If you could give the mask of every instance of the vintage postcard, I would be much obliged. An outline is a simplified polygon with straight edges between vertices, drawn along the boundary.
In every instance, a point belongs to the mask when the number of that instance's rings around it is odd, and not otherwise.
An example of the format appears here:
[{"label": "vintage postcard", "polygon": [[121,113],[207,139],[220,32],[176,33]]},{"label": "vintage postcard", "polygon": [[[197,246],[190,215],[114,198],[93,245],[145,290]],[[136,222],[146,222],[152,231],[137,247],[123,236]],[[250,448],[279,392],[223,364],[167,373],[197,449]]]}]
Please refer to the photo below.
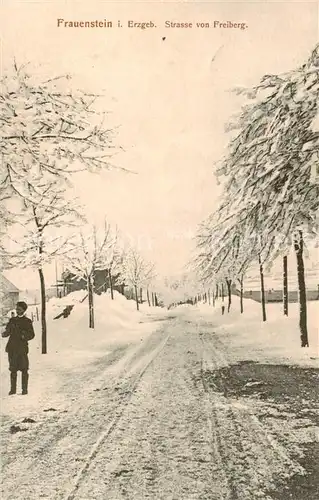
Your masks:
[{"label": "vintage postcard", "polygon": [[1,500],[314,500],[319,498],[318,461],[319,422],[318,392],[319,356],[318,323],[319,41],[319,1],[203,1],[1,0],[0,5],[0,141],[1,145],[0,218]]}]

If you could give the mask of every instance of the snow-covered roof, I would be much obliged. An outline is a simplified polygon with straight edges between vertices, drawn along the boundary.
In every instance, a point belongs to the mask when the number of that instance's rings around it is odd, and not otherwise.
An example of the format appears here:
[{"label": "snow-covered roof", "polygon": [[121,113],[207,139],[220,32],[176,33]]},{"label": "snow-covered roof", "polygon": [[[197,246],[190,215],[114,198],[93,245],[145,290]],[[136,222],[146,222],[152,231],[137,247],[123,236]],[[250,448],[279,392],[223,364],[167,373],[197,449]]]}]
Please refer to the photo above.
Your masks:
[{"label": "snow-covered roof", "polygon": [[14,292],[19,293],[19,289],[9,280],[1,273],[0,274],[0,290],[5,293],[12,293]]}]

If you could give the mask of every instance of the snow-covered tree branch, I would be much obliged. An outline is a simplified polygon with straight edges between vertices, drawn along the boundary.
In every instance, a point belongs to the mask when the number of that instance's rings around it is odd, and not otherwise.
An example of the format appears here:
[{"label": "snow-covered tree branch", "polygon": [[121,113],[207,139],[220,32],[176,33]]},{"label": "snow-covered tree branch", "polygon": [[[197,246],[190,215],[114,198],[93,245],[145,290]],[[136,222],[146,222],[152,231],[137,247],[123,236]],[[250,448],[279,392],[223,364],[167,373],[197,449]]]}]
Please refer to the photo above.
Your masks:
[{"label": "snow-covered tree branch", "polygon": [[89,310],[89,327],[93,329],[95,324],[94,315],[94,281],[95,271],[109,269],[115,259],[116,234],[112,229],[105,219],[103,226],[99,227],[94,224],[88,224],[82,227],[70,242],[68,253],[65,257],[64,260],[68,270],[75,274],[78,279],[84,279],[87,285]]},{"label": "snow-covered tree branch", "polygon": [[155,271],[154,264],[148,262],[141,256],[137,250],[133,248],[130,248],[126,251],[122,266],[121,274],[123,281],[134,289],[137,309],[139,309],[138,287],[148,286],[149,284],[155,276]]},{"label": "snow-covered tree branch", "polygon": [[[284,256],[294,240],[298,266],[301,342],[302,346],[308,346],[306,316],[305,281],[303,269],[302,253],[304,233],[313,236],[317,233],[316,214],[319,206],[318,188],[312,178],[313,166],[319,160],[319,132],[312,127],[318,116],[319,90],[319,46],[317,44],[307,62],[297,69],[281,75],[265,75],[253,89],[237,89],[247,100],[241,111],[226,128],[233,133],[227,154],[215,171],[224,184],[222,201],[218,209],[200,229],[197,241],[198,253],[196,264],[202,280],[218,278],[218,273],[240,279],[251,262],[258,260],[263,290],[263,267],[265,263],[270,264],[279,254]],[[263,319],[267,318],[263,309]]]}]

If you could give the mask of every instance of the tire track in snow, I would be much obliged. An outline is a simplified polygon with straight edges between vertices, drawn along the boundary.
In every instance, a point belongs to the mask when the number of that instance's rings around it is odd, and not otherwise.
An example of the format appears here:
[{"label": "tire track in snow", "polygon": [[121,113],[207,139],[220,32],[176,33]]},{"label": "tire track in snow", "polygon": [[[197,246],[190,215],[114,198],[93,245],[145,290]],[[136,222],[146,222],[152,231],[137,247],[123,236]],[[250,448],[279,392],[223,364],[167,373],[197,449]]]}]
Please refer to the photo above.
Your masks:
[{"label": "tire track in snow", "polygon": [[151,364],[161,352],[169,339],[170,335],[168,334],[155,350],[147,357],[146,362],[140,361],[140,365],[145,364],[141,368],[131,384],[130,390],[127,394],[126,398],[120,403],[119,413],[116,415],[103,433],[99,437],[93,446],[83,466],[78,473],[71,491],[67,495],[63,497],[63,500],[73,500],[81,483],[85,478],[90,466],[94,460],[100,449],[115,428],[126,406],[129,402],[142,377]]},{"label": "tire track in snow", "polygon": [[[262,425],[252,410],[243,401],[230,399],[213,392],[211,385],[206,381],[205,373],[230,364],[225,353],[218,352],[212,345],[214,338],[208,334],[199,334],[202,344],[201,377],[204,388],[211,400],[211,406],[217,433],[219,437],[219,452],[222,457],[227,475],[229,484],[232,494],[232,500],[253,500],[257,498],[270,499],[266,492],[270,490],[273,485],[273,479],[279,475],[283,477],[297,473],[302,473],[299,464],[291,460],[285,449],[274,439],[270,435],[266,427]],[[212,358],[207,354],[212,353]]]},{"label": "tire track in snow", "polygon": [[[143,366],[147,360],[148,353],[153,353],[163,338],[161,331],[157,330],[150,335],[143,343],[129,346],[123,353],[123,349],[116,349],[116,353],[112,353],[105,358],[106,367],[102,372],[98,369],[104,365],[100,360],[96,365],[96,372],[91,380],[87,378],[86,371],[81,376],[82,386],[80,398],[74,402],[69,404],[67,412],[63,416],[57,411],[48,416],[33,427],[27,433],[9,438],[10,454],[16,458],[6,464],[2,471],[1,491],[0,495],[3,500],[14,500],[32,498],[38,495],[42,498],[52,499],[62,498],[71,487],[72,480],[77,474],[81,465],[83,450],[91,448],[96,442],[96,434],[105,428],[105,420],[111,422],[115,419],[125,399],[123,395],[130,389],[130,379],[137,370],[142,370]],[[18,492],[12,480],[13,476],[19,484]],[[23,450],[23,460],[17,460]],[[94,392],[95,388],[100,386],[99,392]]]},{"label": "tire track in snow", "polygon": [[[222,437],[220,431],[220,424],[217,411],[214,404],[212,402],[210,396],[210,391],[204,374],[209,370],[210,360],[207,350],[207,344],[205,348],[205,343],[202,333],[198,334],[202,348],[201,352],[200,363],[200,378],[204,390],[207,413],[211,417],[208,417],[208,424],[214,437],[214,446],[215,456],[217,457],[220,469],[225,470],[225,465],[227,458],[223,452]],[[235,486],[231,476],[225,473],[224,475],[229,491],[229,497],[222,500],[239,500],[237,494]],[[224,357],[220,355],[210,343],[209,346],[210,351],[214,354],[215,359],[218,359],[218,362],[222,361],[223,364],[226,361]],[[212,431],[214,428],[214,434]]]},{"label": "tire track in snow", "polygon": [[[33,458],[30,463],[27,463],[27,454],[25,457],[24,467],[25,471],[29,470],[34,465],[35,461],[38,461],[42,454],[49,449],[51,445],[56,444],[66,436],[69,430],[66,424],[63,429],[58,429],[56,433],[51,434],[47,433],[46,438],[42,444],[36,448],[36,458]],[[105,378],[105,372],[112,372],[114,365],[118,366],[127,355],[123,353],[123,348],[116,350],[110,354],[108,354],[96,363],[96,368],[103,364],[106,365],[106,370],[104,367],[103,375]],[[42,432],[51,421],[57,417],[57,413],[52,413],[52,418],[50,419],[48,413],[47,418],[37,424],[37,433]],[[69,412],[70,408],[78,404],[78,401],[74,401],[66,407],[63,404],[65,414]],[[61,386],[60,390],[63,394],[69,386],[69,379]],[[8,424],[14,424],[18,420],[11,417],[8,420]],[[51,406],[50,400],[43,404],[43,408]],[[13,459],[6,462],[6,466],[10,466],[11,462],[15,461],[16,457],[13,457]],[[94,379],[94,383],[98,385],[99,381],[95,376]],[[81,387],[81,394],[83,399],[83,390]],[[52,404],[57,409],[59,405]],[[34,450],[32,450],[31,456],[34,455]],[[24,437],[29,438],[30,434],[29,434]],[[22,464],[19,464],[20,468]],[[40,415],[42,415],[41,411]]]},{"label": "tire track in snow", "polygon": [[[3,500],[17,500],[17,498],[28,498],[30,490],[37,484],[38,478],[33,479],[33,485],[31,477],[42,469],[47,478],[47,490],[54,490],[54,484],[50,486],[51,477],[47,473],[54,468],[57,477],[61,475],[58,468],[61,464],[61,455],[54,456],[64,440],[70,438],[76,429],[74,424],[75,418],[77,423],[85,421],[88,409],[83,404],[83,399],[86,399],[86,393],[92,392],[92,386],[81,392],[81,398],[69,404],[67,410],[63,410],[61,415],[59,410],[45,416],[41,413],[34,418],[41,419],[25,433],[14,436],[15,440],[6,430],[9,447],[14,446],[10,451],[10,458],[2,469],[1,491],[0,495]],[[114,384],[122,378],[127,366],[142,346],[138,345],[128,350],[121,348],[117,349],[103,358],[107,368],[94,379],[94,385],[98,384],[110,374],[118,377],[113,380]],[[13,476],[19,483],[20,487],[18,493],[12,481]],[[100,359],[96,365],[97,370],[104,362]],[[23,461],[16,459],[23,452]],[[63,414],[63,419],[60,423],[60,418]],[[44,498],[52,498],[48,496]]]},{"label": "tire track in snow", "polygon": [[205,397],[202,385],[195,382],[194,374],[198,374],[198,360],[202,351],[197,332],[194,336],[186,322],[180,322],[171,329],[171,340],[143,379],[121,419],[120,424],[108,442],[108,446],[102,448],[85,481],[78,490],[76,497],[82,500],[90,498],[95,499],[123,500],[130,498],[157,500],[231,500],[231,494],[227,483],[223,464],[218,454],[214,424],[210,418],[210,402]]}]

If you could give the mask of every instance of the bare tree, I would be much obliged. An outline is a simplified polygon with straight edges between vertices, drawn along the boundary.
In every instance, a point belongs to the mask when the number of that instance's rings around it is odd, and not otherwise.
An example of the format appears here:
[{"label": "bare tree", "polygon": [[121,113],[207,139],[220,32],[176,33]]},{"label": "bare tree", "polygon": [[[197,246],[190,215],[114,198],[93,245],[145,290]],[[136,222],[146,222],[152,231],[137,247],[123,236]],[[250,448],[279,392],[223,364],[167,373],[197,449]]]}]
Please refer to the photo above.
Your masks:
[{"label": "bare tree", "polygon": [[294,242],[294,247],[296,255],[297,265],[297,270],[299,293],[299,305],[300,309],[299,322],[300,331],[301,347],[309,347],[309,344],[307,328],[307,317],[306,294],[305,275],[304,268],[303,253],[304,247],[303,234],[300,229],[295,235]]},{"label": "bare tree", "polygon": [[284,315],[288,316],[288,297],[289,299],[288,292],[288,256],[284,254],[283,259],[283,307]]},{"label": "bare tree", "polygon": [[106,271],[110,287],[111,299],[114,300],[114,288],[113,279],[116,275],[120,276],[120,272],[123,262],[125,253],[125,249],[121,246],[119,232],[117,227],[113,228],[109,225],[108,245],[106,245],[103,251],[101,258],[101,263],[104,263],[104,267]]},{"label": "bare tree", "polygon": [[[0,173],[1,213],[5,201],[9,198],[20,200],[21,211],[15,216],[24,215],[26,208],[31,212],[28,222],[35,224],[34,234],[26,237],[27,242],[23,251],[17,250],[15,262],[25,266],[35,262],[40,276],[42,300],[42,352],[46,353],[45,288],[42,263],[46,261],[46,252],[48,247],[45,242],[45,234],[49,226],[61,225],[63,217],[69,212],[68,207],[63,201],[63,191],[71,185],[71,175],[83,170],[94,172],[112,167],[110,160],[114,150],[114,130],[104,125],[106,113],[97,112],[94,106],[98,96],[71,90],[69,76],[51,79],[45,82],[39,82],[23,67],[15,65],[9,70],[3,70],[1,78],[0,107],[0,149],[2,168]],[[37,256],[35,261],[29,258],[31,252],[36,249]],[[50,254],[50,258],[59,252],[58,246]],[[51,238],[51,246],[55,246]]]},{"label": "bare tree", "polygon": [[138,287],[146,285],[151,281],[154,276],[154,264],[147,262],[134,248],[129,248],[125,256],[121,273],[123,280],[134,289],[135,298],[137,310],[139,310],[139,306]]},{"label": "bare tree", "polygon": [[194,264],[199,280],[203,283],[216,283],[216,298],[219,290],[224,302],[224,283],[226,283],[227,289],[228,305],[227,310],[230,311],[232,299],[232,284],[238,279],[243,276],[251,263],[256,256],[256,244],[257,240],[251,238],[247,219],[241,219],[237,217],[225,217],[223,206],[219,210],[200,225],[197,236],[197,242],[198,254]]},{"label": "bare tree", "polygon": [[23,199],[23,206],[15,218],[16,239],[8,231],[5,236],[7,261],[10,267],[29,267],[37,269],[39,275],[41,298],[42,354],[47,354],[46,292],[44,272],[44,265],[52,262],[55,257],[63,255],[67,250],[67,246],[70,236],[69,232],[72,227],[77,226],[81,219],[79,208],[75,200],[66,200],[64,190],[52,184],[45,185],[37,184],[37,198],[29,197]]},{"label": "bare tree", "polygon": [[65,257],[65,263],[68,269],[75,274],[78,279],[84,279],[87,285],[88,297],[89,323],[89,328],[94,329],[95,325],[94,312],[94,283],[95,271],[105,269],[105,257],[114,243],[110,225],[105,221],[103,227],[99,227],[89,224],[83,227],[70,243],[68,254]]},{"label": "bare tree", "polygon": [[[250,89],[237,89],[236,92],[246,97],[247,101],[240,112],[227,127],[233,134],[225,159],[217,166],[216,174],[224,180],[224,189],[222,203],[219,210],[221,217],[219,235],[209,225],[210,235],[202,235],[199,244],[199,262],[201,271],[212,274],[217,258],[218,268],[222,268],[234,249],[230,233],[242,234],[242,225],[245,224],[247,230],[252,236],[251,245],[254,256],[251,262],[258,258],[261,278],[263,319],[266,319],[263,268],[265,263],[270,264],[280,255],[286,255],[293,239],[297,260],[300,314],[301,347],[308,346],[305,282],[303,256],[303,240],[305,231],[313,237],[316,233],[316,216],[318,205],[317,187],[312,178],[313,166],[317,161],[319,138],[319,131],[312,128],[318,114],[319,90],[319,45],[317,45],[306,62],[298,68],[280,75],[265,75],[257,85]],[[217,253],[222,261],[222,267],[214,249],[214,241],[225,241],[224,247],[217,246]],[[240,242],[240,248],[250,248]],[[246,231],[244,240],[249,241]],[[243,273],[239,270],[237,278]]]}]

